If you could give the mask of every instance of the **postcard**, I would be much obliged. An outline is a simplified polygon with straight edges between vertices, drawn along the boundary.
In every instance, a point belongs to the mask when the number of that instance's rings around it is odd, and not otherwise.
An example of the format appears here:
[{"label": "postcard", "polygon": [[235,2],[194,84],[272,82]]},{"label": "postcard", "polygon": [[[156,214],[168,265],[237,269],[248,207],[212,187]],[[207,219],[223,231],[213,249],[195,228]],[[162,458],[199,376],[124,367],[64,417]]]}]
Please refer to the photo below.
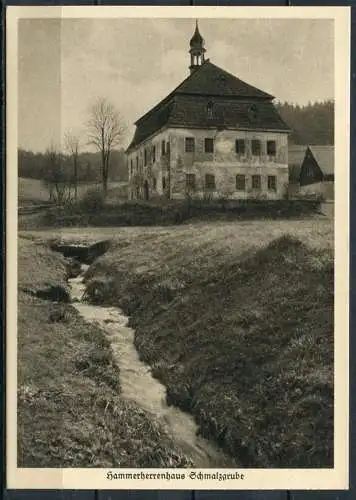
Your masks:
[{"label": "postcard", "polygon": [[350,9],[345,7],[7,7],[7,314],[7,487],[19,489],[166,489],[195,490],[348,489],[349,405],[349,215]]}]

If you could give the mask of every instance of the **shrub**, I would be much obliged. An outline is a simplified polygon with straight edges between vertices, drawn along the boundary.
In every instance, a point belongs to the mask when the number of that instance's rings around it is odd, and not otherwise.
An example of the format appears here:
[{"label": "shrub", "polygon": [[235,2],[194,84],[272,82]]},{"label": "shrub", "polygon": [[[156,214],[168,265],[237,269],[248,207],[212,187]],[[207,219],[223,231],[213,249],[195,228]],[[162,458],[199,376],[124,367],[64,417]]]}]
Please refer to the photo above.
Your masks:
[{"label": "shrub", "polygon": [[104,208],[105,202],[105,196],[102,190],[97,188],[93,189],[90,189],[85,193],[81,202],[81,206],[84,211],[91,212],[95,212]]}]

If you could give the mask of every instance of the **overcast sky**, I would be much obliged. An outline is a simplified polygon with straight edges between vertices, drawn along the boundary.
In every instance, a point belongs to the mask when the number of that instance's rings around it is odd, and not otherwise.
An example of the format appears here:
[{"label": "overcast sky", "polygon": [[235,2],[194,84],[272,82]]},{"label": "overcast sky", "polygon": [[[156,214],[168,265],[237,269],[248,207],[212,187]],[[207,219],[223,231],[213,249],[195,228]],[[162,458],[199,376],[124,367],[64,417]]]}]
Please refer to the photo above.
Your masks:
[{"label": "overcast sky", "polygon": [[[195,19],[33,19],[19,21],[19,72],[18,77],[19,99],[19,146],[34,151],[43,151],[51,143],[60,143],[65,129],[71,129],[85,140],[84,128],[90,104],[99,96],[105,96],[119,109],[128,127],[128,133],[124,146],[126,146],[134,129],[133,122],[169,93],[188,75],[189,57],[189,42],[195,27]],[[310,101],[334,98],[333,20],[285,20],[281,19],[263,20],[223,20],[201,19],[198,24],[206,44],[207,56],[212,62],[251,84],[273,95],[278,99],[304,104]]]}]

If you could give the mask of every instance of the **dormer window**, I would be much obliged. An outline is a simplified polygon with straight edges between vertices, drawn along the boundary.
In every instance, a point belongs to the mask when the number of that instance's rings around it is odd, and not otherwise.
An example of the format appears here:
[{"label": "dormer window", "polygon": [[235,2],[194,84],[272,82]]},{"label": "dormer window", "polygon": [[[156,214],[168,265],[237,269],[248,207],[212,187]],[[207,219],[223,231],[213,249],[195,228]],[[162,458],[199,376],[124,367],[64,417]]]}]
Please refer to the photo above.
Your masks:
[{"label": "dormer window", "polygon": [[257,119],[258,115],[258,109],[256,105],[254,104],[250,106],[248,112],[249,118],[251,121],[255,121]]},{"label": "dormer window", "polygon": [[211,101],[209,101],[207,105],[207,115],[209,119],[212,119],[213,117],[213,102]]}]

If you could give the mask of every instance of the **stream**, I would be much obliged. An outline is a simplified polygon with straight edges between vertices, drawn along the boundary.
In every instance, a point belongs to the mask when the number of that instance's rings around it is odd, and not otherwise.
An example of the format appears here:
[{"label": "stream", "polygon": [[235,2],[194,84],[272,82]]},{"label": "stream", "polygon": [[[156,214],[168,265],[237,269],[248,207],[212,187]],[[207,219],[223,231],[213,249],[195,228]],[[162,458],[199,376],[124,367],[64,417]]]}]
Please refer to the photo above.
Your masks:
[{"label": "stream", "polygon": [[235,468],[236,464],[232,458],[227,456],[211,442],[197,435],[197,426],[192,416],[173,406],[168,406],[166,402],[166,388],[156,379],[152,375],[150,367],[139,359],[139,355],[134,345],[134,330],[128,327],[128,319],[119,308],[107,307],[89,304],[83,300],[85,290],[84,275],[89,266],[82,264],[80,276],[68,280],[71,288],[72,305],[76,308],[85,321],[98,324],[110,340],[115,360],[120,368],[120,383],[123,397],[134,402],[164,424],[174,441],[179,445],[183,452],[193,460],[197,468]]}]

